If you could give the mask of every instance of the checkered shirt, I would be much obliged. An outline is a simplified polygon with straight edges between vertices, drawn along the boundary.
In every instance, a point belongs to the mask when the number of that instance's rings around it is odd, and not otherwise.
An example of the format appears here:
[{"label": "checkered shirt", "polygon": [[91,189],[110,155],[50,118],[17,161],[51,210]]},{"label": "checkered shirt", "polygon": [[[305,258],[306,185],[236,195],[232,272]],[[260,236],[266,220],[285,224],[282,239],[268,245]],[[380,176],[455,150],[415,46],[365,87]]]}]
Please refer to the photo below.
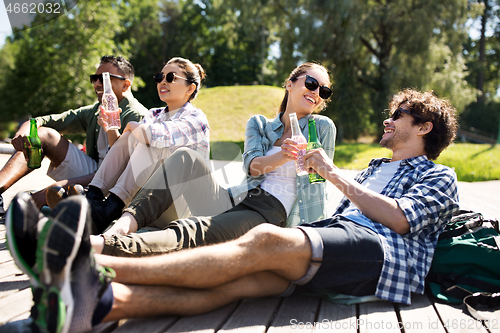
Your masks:
[{"label": "checkered shirt", "polygon": [[201,109],[196,108],[189,102],[188,102],[178,110],[173,116],[169,117],[168,112],[168,107],[164,108],[156,108],[150,109],[148,113],[142,121],[150,126],[151,130],[151,146],[158,148],[170,148],[172,153],[180,147],[186,147],[198,152],[204,157],[206,161],[209,161],[209,127],[207,118]]},{"label": "checkered shirt", "polygon": [[[458,196],[455,172],[448,167],[436,164],[428,160],[426,156],[419,156],[402,161],[395,175],[380,193],[396,200],[399,206],[403,211],[410,225],[410,231],[406,234],[400,235],[379,223],[373,222],[373,226],[380,238],[384,249],[384,261],[376,292],[376,296],[382,299],[398,303],[411,304],[411,292],[423,294],[425,277],[429,271],[439,235],[443,230],[445,224],[454,212],[458,210]],[[364,170],[356,177],[356,181],[361,183],[379,167],[384,159],[374,159],[370,163],[368,168]],[[349,205],[350,201],[344,198],[334,214],[341,214]]]}]

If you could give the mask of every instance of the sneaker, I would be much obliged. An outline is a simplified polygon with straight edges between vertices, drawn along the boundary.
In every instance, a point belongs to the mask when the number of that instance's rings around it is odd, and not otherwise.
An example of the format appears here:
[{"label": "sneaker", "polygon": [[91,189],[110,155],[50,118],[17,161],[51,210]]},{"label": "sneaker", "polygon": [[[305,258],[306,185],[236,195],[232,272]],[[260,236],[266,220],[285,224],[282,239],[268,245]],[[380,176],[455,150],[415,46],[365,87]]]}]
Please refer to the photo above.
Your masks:
[{"label": "sneaker", "polygon": [[85,192],[83,186],[78,184],[68,185],[65,190],[63,187],[57,186],[50,187],[46,192],[46,199],[47,205],[51,208],[49,209],[54,209],[60,201],[72,195],[85,195]]},{"label": "sneaker", "polygon": [[25,192],[20,192],[12,200],[9,207],[6,219],[6,230],[7,246],[16,264],[29,278],[32,287],[37,288],[39,284],[38,272],[35,266],[36,260],[37,238],[37,229],[43,225],[48,220],[39,210],[29,194]]},{"label": "sneaker", "polygon": [[5,215],[4,205],[3,202],[3,198],[1,194],[0,195],[0,217],[4,215]]},{"label": "sneaker", "polygon": [[52,210],[51,215],[39,234],[36,258],[40,273],[39,277],[43,288],[34,295],[35,309],[32,313],[34,323],[40,330],[52,333],[85,332],[92,328],[92,318],[99,299],[105,292],[114,276],[114,272],[103,268],[95,263],[89,238],[91,225],[89,205],[83,196],[72,196],[62,201]]}]

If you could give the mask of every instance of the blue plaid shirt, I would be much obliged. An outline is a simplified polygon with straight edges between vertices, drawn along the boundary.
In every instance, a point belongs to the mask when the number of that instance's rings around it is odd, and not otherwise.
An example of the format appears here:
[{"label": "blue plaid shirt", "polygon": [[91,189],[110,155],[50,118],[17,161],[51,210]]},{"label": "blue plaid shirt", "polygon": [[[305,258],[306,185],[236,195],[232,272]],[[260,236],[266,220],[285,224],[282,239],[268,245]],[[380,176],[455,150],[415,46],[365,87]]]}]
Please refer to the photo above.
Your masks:
[{"label": "blue plaid shirt", "polygon": [[[439,235],[443,230],[445,224],[454,212],[458,210],[458,197],[456,175],[452,169],[429,161],[426,156],[419,156],[402,161],[395,175],[380,193],[396,200],[399,206],[403,211],[410,225],[410,231],[406,234],[400,235],[379,223],[373,222],[373,227],[380,237],[384,250],[384,263],[375,294],[379,298],[393,302],[411,304],[411,292],[423,294],[425,277],[429,271]],[[355,180],[361,184],[374,170],[380,166],[384,159],[375,159],[370,162],[369,167],[360,173]],[[349,206],[350,201],[344,197],[334,214],[341,214]]]},{"label": "blue plaid shirt", "polygon": [[204,157],[206,161],[209,161],[209,127],[207,118],[201,109],[194,107],[190,102],[186,102],[173,116],[169,117],[168,112],[168,108],[156,108],[150,109],[148,113],[141,122],[148,124],[151,130],[151,146],[158,148],[170,148],[172,153],[177,149],[181,147],[186,147],[198,152]]},{"label": "blue plaid shirt", "polygon": [[[247,123],[245,133],[245,151],[243,154],[243,167],[247,177],[245,181],[241,184],[228,189],[231,196],[235,199],[235,203],[240,202],[246,196],[246,192],[262,183],[266,176],[265,174],[255,177],[251,176],[249,170],[251,161],[255,158],[260,156],[264,156],[267,152],[282,135],[284,131],[284,126],[281,121],[281,113],[273,120],[269,120],[265,117],[261,115],[252,116]],[[326,217],[326,204],[327,199],[325,191],[325,182],[310,183],[307,174],[306,176],[296,176],[296,190],[297,198],[290,214],[287,219],[287,227],[292,227],[301,223],[309,223]],[[308,115],[299,119],[299,125],[304,136],[308,139],[308,121],[311,117],[315,119],[318,139],[321,143],[325,152],[329,158],[333,158],[335,146],[336,127],[331,119],[327,117],[318,115]]]}]

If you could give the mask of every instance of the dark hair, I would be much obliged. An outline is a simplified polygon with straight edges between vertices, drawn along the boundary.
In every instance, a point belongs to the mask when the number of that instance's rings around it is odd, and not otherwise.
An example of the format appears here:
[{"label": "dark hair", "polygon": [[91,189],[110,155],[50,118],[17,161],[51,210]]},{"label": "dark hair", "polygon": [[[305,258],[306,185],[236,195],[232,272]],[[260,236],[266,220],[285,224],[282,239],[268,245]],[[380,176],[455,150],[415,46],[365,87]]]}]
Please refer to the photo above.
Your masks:
[{"label": "dark hair", "polygon": [[400,107],[403,106],[410,111],[413,116],[413,125],[423,124],[429,120],[433,125],[432,130],[423,137],[425,146],[424,147],[427,157],[431,160],[435,160],[445,148],[451,144],[455,138],[458,126],[456,109],[451,104],[448,100],[436,97],[432,91],[425,92],[421,92],[411,89],[405,89],[393,97],[390,103],[390,116]]},{"label": "dark hair", "polygon": [[190,84],[195,83],[196,87],[195,91],[191,95],[189,99],[190,101],[195,99],[201,87],[201,82],[205,79],[206,75],[204,70],[200,64],[194,64],[189,60],[180,57],[176,57],[169,60],[166,64],[176,64],[183,72],[187,80]]},{"label": "dark hair", "polygon": [[[309,62],[302,64],[297,67],[292,71],[287,79],[283,82],[283,87],[286,87],[287,82],[289,81],[296,82],[297,78],[305,73],[310,69],[317,68],[324,71],[330,76],[328,71],[323,65],[316,63]],[[282,101],[279,109],[279,113],[283,113],[286,109],[288,98],[288,90],[286,90],[285,95]],[[319,112],[325,109],[327,104],[327,100],[323,101],[321,107],[317,108],[315,111]]]},{"label": "dark hair", "polygon": [[100,58],[100,64],[110,63],[111,64],[118,68],[122,73],[124,77],[130,79],[132,82],[135,74],[134,68],[131,64],[131,63],[121,56],[117,56],[107,55]]}]

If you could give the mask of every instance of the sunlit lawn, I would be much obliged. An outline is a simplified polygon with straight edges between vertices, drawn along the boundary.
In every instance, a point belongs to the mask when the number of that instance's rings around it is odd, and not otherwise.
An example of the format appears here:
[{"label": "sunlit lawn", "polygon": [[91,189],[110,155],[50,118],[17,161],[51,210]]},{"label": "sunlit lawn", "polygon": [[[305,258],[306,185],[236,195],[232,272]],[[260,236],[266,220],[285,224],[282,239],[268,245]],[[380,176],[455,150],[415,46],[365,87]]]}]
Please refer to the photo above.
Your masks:
[{"label": "sunlit lawn", "polygon": [[[457,174],[458,180],[471,182],[475,181],[496,180],[500,180],[500,145],[493,146],[484,144],[461,144],[453,144],[445,150],[435,162],[446,165],[453,168]],[[386,149],[379,147],[378,144],[340,144],[336,146],[335,157],[335,164],[341,168],[354,169],[363,169],[373,157],[390,157],[390,152]]]}]

